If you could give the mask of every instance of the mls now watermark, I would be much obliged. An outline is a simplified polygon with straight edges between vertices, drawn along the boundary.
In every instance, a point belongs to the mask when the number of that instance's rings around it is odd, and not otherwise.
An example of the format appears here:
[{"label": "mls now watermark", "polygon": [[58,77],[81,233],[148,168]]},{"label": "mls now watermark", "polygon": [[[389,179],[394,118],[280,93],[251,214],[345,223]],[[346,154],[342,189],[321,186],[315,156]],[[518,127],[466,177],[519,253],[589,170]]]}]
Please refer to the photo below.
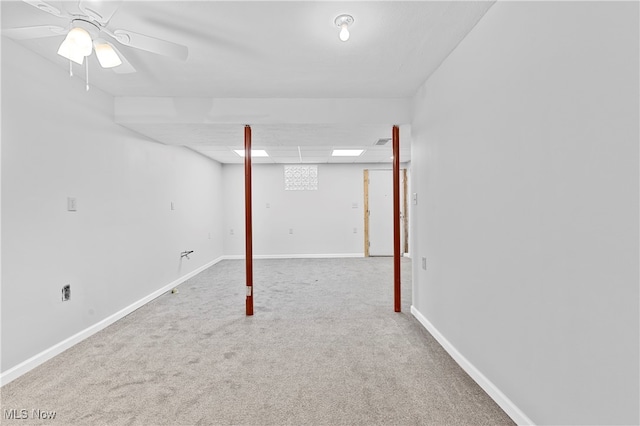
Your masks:
[{"label": "mls now watermark", "polygon": [[50,420],[55,419],[56,415],[56,411],[51,411],[36,409],[29,410],[25,409],[4,409],[4,419],[9,420],[24,420],[29,419],[46,420]]}]

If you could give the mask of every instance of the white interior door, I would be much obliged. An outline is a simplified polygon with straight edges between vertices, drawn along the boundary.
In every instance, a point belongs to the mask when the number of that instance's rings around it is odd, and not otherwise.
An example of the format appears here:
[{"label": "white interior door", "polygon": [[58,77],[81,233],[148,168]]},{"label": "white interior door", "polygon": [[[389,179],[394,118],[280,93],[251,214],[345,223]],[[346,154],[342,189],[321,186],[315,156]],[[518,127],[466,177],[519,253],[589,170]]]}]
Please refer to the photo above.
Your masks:
[{"label": "white interior door", "polygon": [[393,256],[393,176],[391,170],[369,170],[369,183],[368,187],[369,205],[369,256]]}]

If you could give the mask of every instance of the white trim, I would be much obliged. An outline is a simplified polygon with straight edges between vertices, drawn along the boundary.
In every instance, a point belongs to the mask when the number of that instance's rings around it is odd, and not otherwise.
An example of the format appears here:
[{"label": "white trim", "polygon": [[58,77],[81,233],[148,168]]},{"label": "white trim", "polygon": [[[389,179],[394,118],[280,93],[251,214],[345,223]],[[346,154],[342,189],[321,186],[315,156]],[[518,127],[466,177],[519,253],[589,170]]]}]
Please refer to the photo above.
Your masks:
[{"label": "white trim", "polygon": [[441,334],[433,324],[412,305],[411,312],[414,316],[440,344],[449,354],[478,385],[498,404],[513,421],[519,425],[534,425],[533,421],[527,417],[524,413],[465,357]]},{"label": "white trim", "polygon": [[194,276],[224,259],[224,256],[220,256],[212,261],[177,279],[119,311],[91,326],[60,342],[19,364],[0,374],[0,386],[4,386],[19,377],[80,342],[100,331],[144,305],[174,288],[188,279]]},{"label": "white trim", "polygon": [[[363,258],[365,254],[361,253],[343,253],[341,254],[286,254],[264,255],[254,255],[253,258],[256,259],[291,259],[314,258]],[[228,260],[232,260],[245,259],[245,255],[225,255],[222,259]]]}]

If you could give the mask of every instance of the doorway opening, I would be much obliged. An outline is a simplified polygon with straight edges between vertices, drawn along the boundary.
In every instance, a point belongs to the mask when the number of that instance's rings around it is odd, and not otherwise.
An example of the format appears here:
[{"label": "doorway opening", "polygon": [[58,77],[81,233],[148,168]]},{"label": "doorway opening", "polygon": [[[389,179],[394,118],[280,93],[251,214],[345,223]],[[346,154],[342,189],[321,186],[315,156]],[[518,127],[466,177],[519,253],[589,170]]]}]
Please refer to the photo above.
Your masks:
[{"label": "doorway opening", "polygon": [[[393,190],[392,169],[366,169],[363,171],[364,193],[364,257],[383,256],[393,256],[393,227],[391,226],[393,218],[393,210],[391,201],[393,196]],[[401,245],[401,252],[403,256],[409,252],[408,235],[408,184],[407,169],[403,168],[400,173],[401,201],[400,205],[401,231],[402,240]]]}]

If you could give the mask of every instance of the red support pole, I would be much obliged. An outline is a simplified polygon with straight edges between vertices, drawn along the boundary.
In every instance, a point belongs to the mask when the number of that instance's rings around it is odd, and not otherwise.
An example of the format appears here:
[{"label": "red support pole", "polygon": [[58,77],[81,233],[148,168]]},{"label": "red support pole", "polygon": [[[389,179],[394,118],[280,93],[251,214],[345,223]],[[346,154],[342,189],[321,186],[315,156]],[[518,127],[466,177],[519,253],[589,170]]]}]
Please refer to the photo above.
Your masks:
[{"label": "red support pole", "polygon": [[246,125],[244,131],[245,169],[245,235],[246,257],[246,316],[253,316],[253,273],[252,236],[252,191],[251,184],[252,180],[251,175],[251,129],[249,125]]},{"label": "red support pole", "polygon": [[401,291],[400,268],[400,179],[399,129],[400,127],[394,125],[392,131],[393,157],[393,209],[394,215],[393,219],[394,239],[394,308],[395,312],[401,312]]}]

